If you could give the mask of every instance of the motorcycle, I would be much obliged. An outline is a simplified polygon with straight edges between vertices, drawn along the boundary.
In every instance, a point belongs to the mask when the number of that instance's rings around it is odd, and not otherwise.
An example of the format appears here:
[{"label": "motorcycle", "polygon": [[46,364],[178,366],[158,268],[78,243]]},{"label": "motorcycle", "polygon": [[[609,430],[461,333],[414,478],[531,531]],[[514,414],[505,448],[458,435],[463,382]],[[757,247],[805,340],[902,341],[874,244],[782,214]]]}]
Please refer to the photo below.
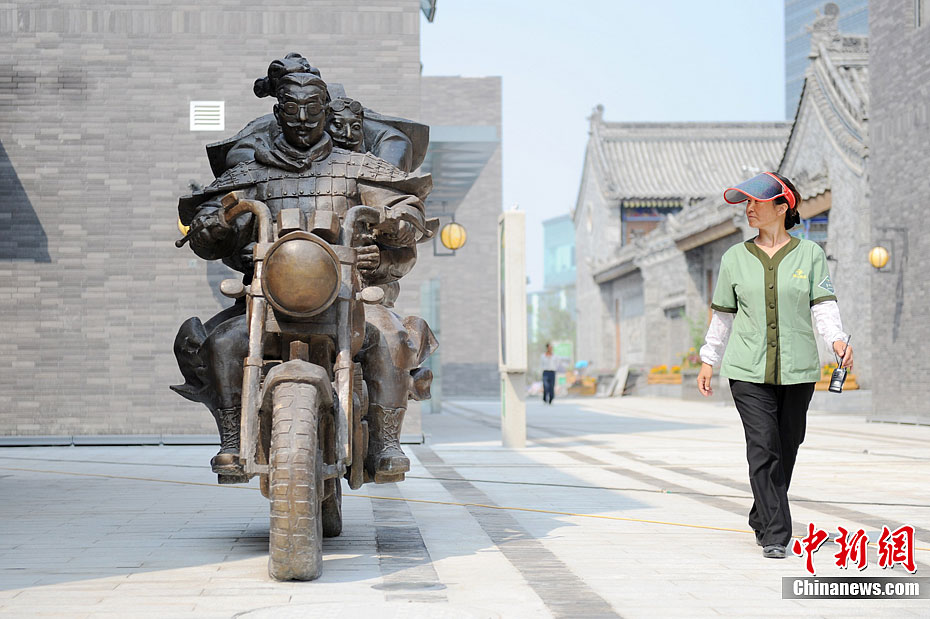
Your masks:
[{"label": "motorcycle", "polygon": [[[352,360],[362,344],[366,326],[364,304],[381,304],[385,292],[379,287],[363,287],[359,271],[357,249],[373,231],[397,222],[386,215],[385,209],[362,205],[351,207],[341,223],[333,212],[319,211],[309,215],[295,208],[281,210],[274,220],[266,205],[231,192],[221,199],[227,224],[248,211],[256,221],[257,237],[253,253],[254,277],[248,286],[233,278],[221,282],[220,291],[229,298],[246,297],[249,344],[244,364],[239,461],[243,473],[219,481],[238,484],[259,475],[261,492],[270,502],[269,575],[278,580],[313,580],[320,576],[322,565],[322,538],[338,536],[342,530],[342,477],[353,490],[372,480],[379,483],[403,481],[405,474],[371,476],[364,466],[369,443],[367,421],[368,395],[360,364]],[[418,232],[429,237],[434,232],[411,220]]]}]

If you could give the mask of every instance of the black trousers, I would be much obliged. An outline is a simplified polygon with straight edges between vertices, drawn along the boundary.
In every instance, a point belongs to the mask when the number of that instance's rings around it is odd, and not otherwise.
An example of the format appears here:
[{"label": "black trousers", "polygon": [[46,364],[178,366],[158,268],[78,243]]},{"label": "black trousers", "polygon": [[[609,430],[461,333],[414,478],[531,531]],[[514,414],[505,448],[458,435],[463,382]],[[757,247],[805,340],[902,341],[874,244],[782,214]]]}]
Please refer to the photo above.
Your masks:
[{"label": "black trousers", "polygon": [[543,398],[544,402],[551,403],[554,397],[555,371],[545,370],[543,373]]},{"label": "black trousers", "polygon": [[792,534],[791,516],[787,496],[798,449],[805,436],[807,411],[814,389],[814,382],[791,385],[774,385],[753,383],[730,379],[731,391],[744,428],[750,483],[754,499],[754,503],[749,515],[749,524],[761,537],[763,545],[777,544],[787,546]]}]

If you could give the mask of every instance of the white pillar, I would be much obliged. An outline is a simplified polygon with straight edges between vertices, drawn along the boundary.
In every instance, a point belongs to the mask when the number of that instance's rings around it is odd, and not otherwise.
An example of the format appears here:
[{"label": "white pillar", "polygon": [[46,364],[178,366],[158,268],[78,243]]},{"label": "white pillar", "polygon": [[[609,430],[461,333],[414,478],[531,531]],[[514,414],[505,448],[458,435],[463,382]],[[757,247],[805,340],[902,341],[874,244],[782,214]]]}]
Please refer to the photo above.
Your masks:
[{"label": "white pillar", "polygon": [[526,415],[525,410],[526,372],[501,372],[501,419],[502,441],[503,446],[510,448],[524,448],[526,443]]},{"label": "white pillar", "polygon": [[502,442],[505,447],[524,448],[526,439],[525,405],[527,358],[526,278],[525,257],[525,213],[517,211],[501,213],[498,222],[499,256],[499,269],[498,304],[500,313],[499,366],[501,374],[501,416]]}]

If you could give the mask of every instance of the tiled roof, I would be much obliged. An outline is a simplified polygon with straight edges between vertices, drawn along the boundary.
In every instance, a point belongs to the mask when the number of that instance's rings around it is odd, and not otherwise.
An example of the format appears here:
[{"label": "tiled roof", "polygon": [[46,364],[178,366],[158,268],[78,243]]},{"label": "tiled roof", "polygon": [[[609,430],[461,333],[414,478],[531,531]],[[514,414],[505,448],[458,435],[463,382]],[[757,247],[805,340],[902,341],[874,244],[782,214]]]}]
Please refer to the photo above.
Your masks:
[{"label": "tiled roof", "polygon": [[790,128],[790,123],[742,123],[726,122],[704,123],[636,123],[604,122],[600,106],[591,117],[591,134],[588,149],[613,199],[675,197],[687,200],[717,194],[729,186],[765,170],[774,170],[780,161]]},{"label": "tiled roof", "polygon": [[[868,61],[868,37],[838,34],[833,23],[814,31],[812,40],[811,61],[805,75],[805,81],[795,123],[780,168],[794,170],[790,163],[800,140],[795,139],[794,133],[798,131],[799,124],[797,120],[805,107],[813,108],[828,137],[829,142],[857,174],[864,174],[864,160],[868,152],[869,74]],[[816,188],[797,185],[803,196],[814,195]],[[799,170],[803,174],[826,174],[825,170]],[[821,187],[820,191],[830,187]]]}]

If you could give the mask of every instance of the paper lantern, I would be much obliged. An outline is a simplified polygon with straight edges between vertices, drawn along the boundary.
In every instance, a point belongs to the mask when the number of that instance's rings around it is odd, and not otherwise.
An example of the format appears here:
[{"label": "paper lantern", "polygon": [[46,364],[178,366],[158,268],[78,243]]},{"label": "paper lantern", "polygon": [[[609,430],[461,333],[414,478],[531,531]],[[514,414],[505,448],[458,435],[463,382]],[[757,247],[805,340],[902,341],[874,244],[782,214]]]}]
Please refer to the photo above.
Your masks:
[{"label": "paper lantern", "polygon": [[869,253],[869,259],[870,263],[874,268],[879,269],[885,267],[889,260],[889,254],[888,250],[880,246],[875,246]]},{"label": "paper lantern", "polygon": [[455,222],[450,222],[441,228],[440,239],[444,247],[454,251],[463,247],[467,239],[467,234],[465,228],[461,225]]}]

